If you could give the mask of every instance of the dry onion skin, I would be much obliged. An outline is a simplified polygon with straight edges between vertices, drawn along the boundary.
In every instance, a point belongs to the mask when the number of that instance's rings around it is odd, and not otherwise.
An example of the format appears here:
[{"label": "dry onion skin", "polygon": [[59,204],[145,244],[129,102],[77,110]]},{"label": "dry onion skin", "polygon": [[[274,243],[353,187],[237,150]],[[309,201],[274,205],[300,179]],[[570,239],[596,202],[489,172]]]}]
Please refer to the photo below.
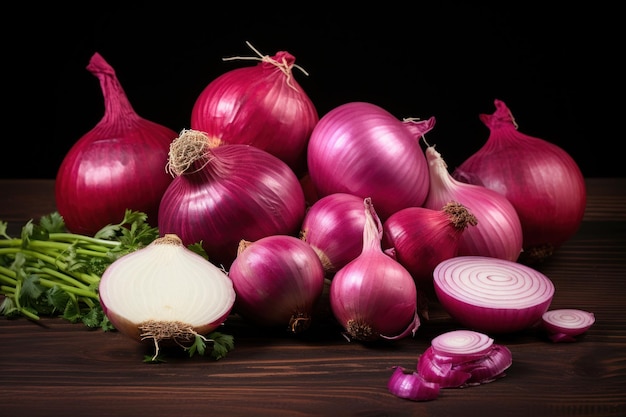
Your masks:
[{"label": "dry onion skin", "polygon": [[444,309],[458,322],[474,330],[489,333],[512,333],[532,327],[540,323],[542,316],[549,308],[555,291],[554,284],[547,276],[526,265],[503,259],[479,256],[458,256],[441,262],[433,271],[433,281],[437,297]]},{"label": "dry onion skin", "polygon": [[152,340],[156,348],[155,359],[158,355],[161,342],[172,342],[181,346],[213,331],[225,321],[233,308],[236,296],[232,282],[225,272],[200,255],[185,247],[179,237],[174,234],[168,234],[156,239],[149,245],[119,258],[106,269],[101,278],[99,285],[100,301],[105,314],[119,332],[137,341]]},{"label": "dry onion skin", "polygon": [[578,309],[557,309],[545,312],[542,316],[542,323],[543,329],[547,332],[549,339],[556,343],[561,342],[573,342],[577,340],[576,337],[581,335],[587,331],[595,322],[595,315],[590,312]]}]

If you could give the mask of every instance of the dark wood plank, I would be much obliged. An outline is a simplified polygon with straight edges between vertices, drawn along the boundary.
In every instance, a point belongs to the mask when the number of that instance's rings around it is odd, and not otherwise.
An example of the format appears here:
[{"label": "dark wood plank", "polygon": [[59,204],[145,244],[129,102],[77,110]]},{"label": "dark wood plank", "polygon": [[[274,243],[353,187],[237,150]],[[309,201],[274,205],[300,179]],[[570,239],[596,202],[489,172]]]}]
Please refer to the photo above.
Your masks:
[{"label": "dark wood plank", "polygon": [[[24,319],[0,319],[0,414],[4,416],[102,416],[242,415],[265,416],[454,416],[458,415],[555,416],[626,416],[626,292],[624,284],[626,273],[626,179],[589,179],[588,184],[588,207],[580,231],[547,262],[537,267],[554,281],[556,290],[551,308],[579,308],[594,312],[597,323],[575,343],[552,344],[539,330],[531,329],[516,334],[496,336],[496,342],[508,346],[515,361],[504,378],[483,386],[443,390],[438,400],[416,403],[394,397],[385,388],[394,366],[415,367],[418,355],[426,349],[434,336],[458,327],[443,310],[433,305],[430,320],[424,322],[413,339],[370,345],[346,341],[333,321],[320,321],[306,334],[295,338],[277,330],[259,329],[232,315],[221,330],[235,337],[236,348],[219,362],[203,357],[189,357],[177,350],[167,351],[167,362],[153,366],[142,362],[144,354],[152,354],[152,347],[131,341],[118,333],[93,330],[55,318],[46,318],[37,323]],[[54,210],[53,181],[0,181],[0,220],[10,221],[12,230],[19,230],[23,222]]]}]

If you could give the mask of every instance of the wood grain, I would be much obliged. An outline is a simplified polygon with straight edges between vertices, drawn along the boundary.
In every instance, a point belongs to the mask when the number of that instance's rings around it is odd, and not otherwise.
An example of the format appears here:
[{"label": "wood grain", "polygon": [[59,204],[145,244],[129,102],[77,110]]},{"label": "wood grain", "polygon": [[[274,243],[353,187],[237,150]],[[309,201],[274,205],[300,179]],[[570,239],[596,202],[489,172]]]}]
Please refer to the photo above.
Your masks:
[{"label": "wood grain", "polygon": [[[333,320],[320,320],[305,334],[292,337],[280,329],[258,329],[233,314],[221,330],[235,337],[235,349],[218,362],[199,356],[189,357],[178,349],[166,350],[167,363],[145,364],[142,357],[153,353],[152,346],[136,343],[118,333],[93,330],[55,318],[46,318],[37,323],[24,319],[0,319],[0,416],[204,416],[356,416],[360,417],[497,415],[504,416],[626,416],[626,179],[588,179],[588,207],[579,232],[538,269],[553,280],[556,290],[551,308],[577,308],[593,311],[597,322],[577,342],[554,344],[537,328],[509,335],[494,335],[497,343],[505,344],[513,353],[513,364],[504,378],[489,384],[462,389],[445,389],[435,401],[417,403],[393,397],[386,389],[393,366],[415,367],[418,355],[428,347],[432,338],[443,332],[460,328],[438,305],[431,306],[430,320],[423,322],[415,337],[391,343],[364,344],[346,341]],[[29,218],[37,218],[54,210],[54,182],[46,180],[0,180],[0,220],[9,221],[12,234]]]}]

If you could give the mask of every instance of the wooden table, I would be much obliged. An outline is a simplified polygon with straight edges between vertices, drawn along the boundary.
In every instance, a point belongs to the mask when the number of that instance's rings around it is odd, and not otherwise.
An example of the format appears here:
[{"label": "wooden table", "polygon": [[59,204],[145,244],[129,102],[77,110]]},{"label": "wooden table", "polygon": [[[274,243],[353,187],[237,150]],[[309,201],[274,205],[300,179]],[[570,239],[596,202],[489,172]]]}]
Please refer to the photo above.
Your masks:
[{"label": "wooden table", "polygon": [[[495,342],[506,345],[513,353],[513,363],[505,377],[489,384],[462,389],[444,389],[434,402],[413,402],[395,397],[386,390],[393,366],[415,367],[417,358],[438,334],[459,328],[444,311],[433,310],[431,320],[424,322],[414,337],[387,344],[366,345],[345,340],[331,323],[311,329],[306,336],[294,337],[285,333],[255,328],[232,316],[221,331],[235,336],[235,349],[218,362],[202,356],[171,355],[164,364],[145,364],[142,357],[153,350],[117,333],[94,330],[56,318],[43,319],[38,323],[23,319],[0,319],[0,416],[178,416],[358,416],[362,417],[391,416],[626,416],[626,179],[588,179],[588,204],[581,230],[548,261],[537,268],[554,281],[556,291],[551,308],[578,308],[593,312],[597,321],[584,336],[573,343],[553,343],[535,330],[495,338]],[[29,218],[35,219],[54,210],[53,180],[0,180],[0,219],[10,222],[10,232],[15,235]]]}]

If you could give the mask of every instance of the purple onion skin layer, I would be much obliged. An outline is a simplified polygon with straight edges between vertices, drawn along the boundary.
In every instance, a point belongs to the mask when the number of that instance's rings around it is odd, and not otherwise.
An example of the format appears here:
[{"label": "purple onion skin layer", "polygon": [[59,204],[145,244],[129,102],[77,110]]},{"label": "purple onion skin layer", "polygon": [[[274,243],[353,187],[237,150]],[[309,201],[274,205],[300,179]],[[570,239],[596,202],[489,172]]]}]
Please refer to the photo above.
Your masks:
[{"label": "purple onion skin layer", "polygon": [[164,126],[140,117],[133,109],[111,67],[97,52],[92,58],[87,68],[99,78],[105,101],[105,114],[96,126],[84,135],[73,145],[64,158],[56,175],[55,194],[57,208],[69,231],[92,236],[104,226],[121,223],[127,209],[146,213],[150,224],[157,225],[158,209],[162,195],[173,179],[165,170],[170,143],[177,136],[176,132]]},{"label": "purple onion skin layer", "polygon": [[574,235],[582,221],[586,205],[586,189],[583,175],[573,158],[561,148],[545,140],[520,133],[509,109],[502,100],[495,100],[496,111],[491,115],[481,114],[480,119],[491,131],[484,146],[467,159],[454,171],[453,176],[460,181],[484,186],[505,196],[515,208],[521,221],[523,232],[523,251],[519,261],[530,263],[544,260]]}]

